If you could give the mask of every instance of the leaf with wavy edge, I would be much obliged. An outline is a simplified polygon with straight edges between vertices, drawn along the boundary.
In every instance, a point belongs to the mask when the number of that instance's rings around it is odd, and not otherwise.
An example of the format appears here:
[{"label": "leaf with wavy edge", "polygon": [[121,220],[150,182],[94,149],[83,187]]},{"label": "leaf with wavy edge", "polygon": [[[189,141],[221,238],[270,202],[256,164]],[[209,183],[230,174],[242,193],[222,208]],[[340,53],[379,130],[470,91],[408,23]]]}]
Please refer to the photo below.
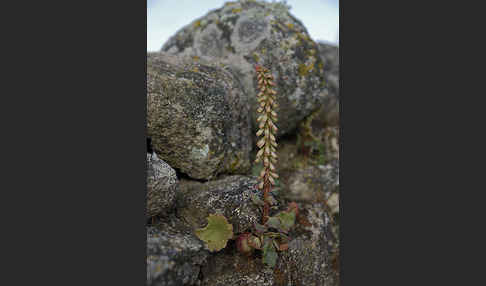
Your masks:
[{"label": "leaf with wavy edge", "polygon": [[198,238],[205,242],[210,251],[214,252],[223,249],[226,245],[228,240],[233,237],[233,227],[222,214],[212,214],[207,217],[208,222],[207,226],[203,228],[195,230],[195,233]]}]

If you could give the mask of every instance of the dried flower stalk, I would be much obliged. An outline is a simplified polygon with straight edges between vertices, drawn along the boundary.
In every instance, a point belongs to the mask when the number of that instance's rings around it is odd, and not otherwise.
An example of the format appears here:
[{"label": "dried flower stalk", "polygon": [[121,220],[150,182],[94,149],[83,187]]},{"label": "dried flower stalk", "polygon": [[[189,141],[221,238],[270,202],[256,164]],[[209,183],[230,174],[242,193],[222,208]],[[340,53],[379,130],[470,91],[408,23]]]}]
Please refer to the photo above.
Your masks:
[{"label": "dried flower stalk", "polygon": [[269,212],[269,194],[273,185],[275,185],[275,180],[278,176],[275,167],[277,162],[276,145],[276,133],[278,129],[275,123],[277,120],[277,114],[275,110],[277,106],[276,99],[276,92],[272,87],[275,85],[273,76],[267,68],[257,65],[255,68],[257,75],[258,87],[259,91],[257,98],[259,103],[257,111],[260,114],[257,119],[259,129],[256,134],[258,137],[263,136],[257,141],[258,150],[255,162],[263,161],[263,168],[259,176],[259,181],[258,188],[263,191],[264,202],[263,219],[263,224],[268,220]]}]

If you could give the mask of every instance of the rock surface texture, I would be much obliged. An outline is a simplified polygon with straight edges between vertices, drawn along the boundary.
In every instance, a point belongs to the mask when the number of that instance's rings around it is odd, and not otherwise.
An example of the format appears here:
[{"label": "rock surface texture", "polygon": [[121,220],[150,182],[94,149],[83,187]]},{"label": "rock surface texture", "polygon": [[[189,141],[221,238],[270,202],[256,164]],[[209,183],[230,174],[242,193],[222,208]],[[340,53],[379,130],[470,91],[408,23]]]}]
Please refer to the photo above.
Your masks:
[{"label": "rock surface texture", "polygon": [[289,13],[289,9],[285,4],[277,2],[271,3],[259,1],[227,2],[222,8],[214,10],[181,29],[163,45],[162,50],[171,54],[188,55],[196,58],[217,61],[222,65],[228,66],[241,81],[244,89],[244,93],[248,98],[251,106],[252,124],[256,126],[256,89],[257,85],[254,69],[256,64],[263,65],[271,70],[275,77],[278,105],[277,112],[282,120],[277,124],[279,128],[278,135],[288,133],[297,127],[298,122],[327,102],[326,98],[328,94],[325,77],[325,68],[322,59],[319,55],[318,45],[312,40],[303,24]]},{"label": "rock surface texture", "polygon": [[195,62],[184,58],[163,53],[149,53],[147,57],[147,133],[151,138],[153,147],[158,156],[174,168],[195,179],[210,179],[220,173],[245,173],[250,166],[249,155],[251,148],[251,129],[247,98],[243,91],[239,82],[231,73],[209,63]]},{"label": "rock surface texture", "polygon": [[319,54],[324,64],[325,74],[325,78],[327,86],[328,93],[322,108],[320,117],[322,117],[328,125],[335,126],[339,124],[339,47],[328,44],[322,43],[318,43],[318,48]]},{"label": "rock surface texture", "polygon": [[233,234],[241,233],[251,228],[254,222],[260,222],[261,218],[261,214],[257,207],[252,200],[250,196],[260,194],[254,189],[257,182],[255,178],[237,175],[233,175],[225,178],[204,183],[185,180],[181,180],[179,191],[177,195],[177,215],[194,229],[204,227],[207,223],[206,217],[210,214],[220,213],[224,215],[233,226]]},{"label": "rock surface texture", "polygon": [[147,201],[146,216],[151,217],[157,215],[161,215],[163,216],[169,213],[173,208],[177,190],[178,181],[175,170],[162,160],[158,158],[156,154],[147,154]]},{"label": "rock surface texture", "polygon": [[147,228],[147,285],[160,286],[194,285],[197,283],[201,266],[206,263],[208,252],[204,250],[203,243],[191,233],[185,232],[168,224],[163,224],[156,227],[151,227]]},{"label": "rock surface texture", "polygon": [[328,164],[316,166],[310,166],[297,171],[291,175],[288,181],[288,191],[285,195],[290,200],[298,202],[313,202],[317,199],[323,199],[327,200],[333,193],[339,193],[339,162],[335,160]]},{"label": "rock surface texture", "polygon": [[237,253],[234,246],[229,246],[224,250],[212,255],[201,269],[203,278],[200,284],[206,286],[224,286],[235,285],[240,286],[247,285],[258,286],[263,285],[270,286],[274,285],[279,286],[304,285],[321,286],[339,286],[338,265],[336,260],[339,245],[333,230],[333,221],[323,209],[320,203],[299,205],[304,210],[302,214],[307,225],[300,224],[290,234],[292,238],[288,250],[280,252],[276,267],[273,269],[266,266],[262,263],[261,258],[256,255],[249,258]]},{"label": "rock surface texture", "polygon": [[339,265],[336,260],[339,254],[339,242],[336,236],[335,223],[327,211],[322,207],[322,203],[304,204],[300,206],[303,210],[302,215],[309,224],[308,226],[299,225],[295,233],[287,251],[280,252],[279,258],[276,269],[276,285],[292,285],[335,286],[339,285]]}]

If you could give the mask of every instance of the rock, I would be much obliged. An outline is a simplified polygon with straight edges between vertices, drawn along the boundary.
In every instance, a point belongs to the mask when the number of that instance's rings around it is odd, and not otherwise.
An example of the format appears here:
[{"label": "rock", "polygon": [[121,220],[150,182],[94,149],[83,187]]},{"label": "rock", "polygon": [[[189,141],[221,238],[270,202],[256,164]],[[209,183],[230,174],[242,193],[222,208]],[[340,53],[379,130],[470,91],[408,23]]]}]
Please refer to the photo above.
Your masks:
[{"label": "rock", "polygon": [[168,214],[172,209],[174,205],[177,189],[178,180],[174,169],[165,162],[158,158],[156,154],[147,154],[147,201],[146,216],[151,217],[159,214],[163,216]]},{"label": "rock", "polygon": [[324,64],[325,75],[325,79],[327,84],[328,92],[319,117],[323,118],[327,125],[331,126],[335,126],[339,125],[339,47],[319,42],[318,45],[319,54]]},{"label": "rock", "polygon": [[232,175],[225,178],[204,183],[185,180],[181,180],[179,191],[177,195],[177,215],[190,225],[194,229],[204,227],[207,223],[207,218],[209,214],[219,213],[224,215],[233,226],[233,233],[238,234],[250,229],[254,222],[261,222],[261,215],[259,209],[253,202],[251,198],[251,194],[260,194],[254,187],[257,183],[256,178],[249,177],[238,175]]},{"label": "rock", "polygon": [[[339,161],[335,160],[328,164],[316,166],[309,166],[301,170],[296,171],[288,178],[288,190],[284,194],[286,198],[292,201],[309,203],[327,201],[331,198],[332,194],[339,193]],[[337,199],[333,197],[333,200]],[[335,201],[333,201],[334,205],[335,205]]]},{"label": "rock", "polygon": [[182,231],[168,224],[164,224],[157,227],[149,227],[147,230],[147,285],[162,286],[195,285],[199,276],[201,266],[205,264],[208,256],[208,251],[204,250],[203,243],[200,241],[191,233]]},{"label": "rock", "polygon": [[246,94],[251,102],[252,123],[255,129],[257,115],[256,108],[256,90],[257,84],[254,69],[255,64],[263,65],[270,69],[274,75],[279,106],[277,110],[280,119],[277,124],[279,128],[278,132],[279,136],[290,132],[297,127],[298,122],[325,103],[327,91],[325,84],[325,71],[323,62],[318,53],[318,45],[312,40],[303,24],[290,13],[287,6],[283,3],[275,2],[271,3],[260,1],[227,2],[222,8],[214,10],[181,29],[163,45],[162,50],[171,54],[188,55],[220,63],[229,66],[241,81]]},{"label": "rock", "polygon": [[332,229],[332,220],[319,202],[314,204],[300,204],[299,208],[308,225],[299,224],[290,234],[292,238],[289,244],[289,250],[278,252],[277,264],[274,269],[264,265],[259,254],[247,257],[242,254],[237,253],[234,244],[229,246],[224,250],[209,257],[207,262],[201,269],[203,278],[200,284],[205,286],[248,285],[258,286],[263,285],[289,286],[294,285],[339,286],[339,272],[337,260],[339,243]]},{"label": "rock", "polygon": [[261,261],[261,259],[255,258],[250,259],[238,253],[233,253],[230,251],[223,251],[210,257],[205,265],[201,269],[203,278],[200,286],[270,286],[275,285],[272,269],[265,267]]},{"label": "rock", "polygon": [[301,205],[303,215],[311,226],[298,225],[299,230],[294,234],[294,238],[290,241],[288,250],[279,253],[279,257],[276,268],[275,275],[276,285],[296,285],[335,286],[339,285],[339,264],[336,262],[339,256],[339,243],[336,233],[334,221],[325,210],[321,203]]},{"label": "rock", "polygon": [[251,129],[247,98],[243,92],[239,81],[228,72],[219,67],[203,61],[196,62],[187,58],[170,55],[163,53],[149,53],[147,57],[147,132],[151,139],[154,150],[165,161],[173,167],[195,179],[210,179],[220,173],[245,173],[250,168],[249,153],[251,149]]}]

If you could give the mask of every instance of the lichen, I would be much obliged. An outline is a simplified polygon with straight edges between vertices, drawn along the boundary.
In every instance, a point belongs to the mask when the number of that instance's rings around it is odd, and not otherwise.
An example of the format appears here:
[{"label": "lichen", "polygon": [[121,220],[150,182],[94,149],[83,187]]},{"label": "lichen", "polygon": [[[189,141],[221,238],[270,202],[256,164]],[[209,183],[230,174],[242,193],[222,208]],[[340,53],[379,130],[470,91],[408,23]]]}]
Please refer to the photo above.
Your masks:
[{"label": "lichen", "polygon": [[202,160],[207,158],[209,153],[209,145],[207,144],[200,148],[192,148],[191,152],[192,156],[196,159],[198,159]]}]

